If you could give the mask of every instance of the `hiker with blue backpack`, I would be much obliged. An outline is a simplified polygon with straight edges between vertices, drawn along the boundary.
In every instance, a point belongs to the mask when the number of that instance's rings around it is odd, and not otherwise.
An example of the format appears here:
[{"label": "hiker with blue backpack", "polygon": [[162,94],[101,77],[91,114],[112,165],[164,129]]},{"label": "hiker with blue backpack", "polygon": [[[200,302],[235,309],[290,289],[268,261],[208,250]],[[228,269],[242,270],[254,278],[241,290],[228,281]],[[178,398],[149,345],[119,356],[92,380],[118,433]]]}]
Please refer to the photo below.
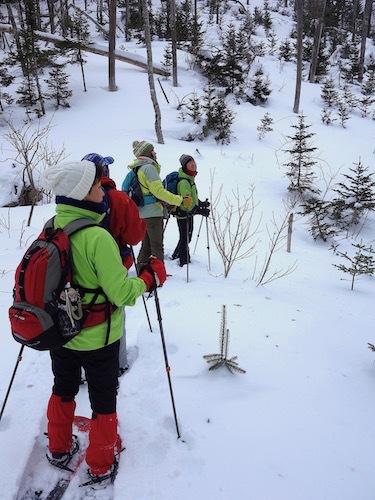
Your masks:
[{"label": "hiker with blue backpack", "polygon": [[164,208],[162,202],[171,206],[179,206],[183,203],[186,207],[191,205],[191,196],[187,195],[184,197],[178,194],[174,194],[165,189],[162,183],[160,176],[161,167],[157,161],[157,156],[153,145],[145,141],[134,141],[132,145],[135,159],[128,167],[131,171],[127,174],[122,185],[122,190],[128,193],[132,193],[132,178],[136,177],[137,183],[140,187],[141,196],[137,202],[141,218],[145,219],[146,227],[146,234],[137,258],[137,263],[138,269],[146,263],[149,255],[153,255],[164,262],[163,226],[164,214]]},{"label": "hiker with blue backpack", "polygon": [[[103,200],[106,206],[106,214],[104,218],[101,222],[101,226],[108,230],[115,240],[119,248],[121,258],[124,265],[128,271],[133,264],[132,247],[142,241],[146,232],[146,225],[144,221],[140,216],[136,204],[131,200],[127,194],[117,189],[114,180],[110,178],[109,166],[115,161],[111,156],[104,157],[96,153],[91,153],[86,155],[82,160],[88,160],[102,167],[103,173],[101,180],[101,185],[104,192],[104,196]],[[123,334],[120,341],[119,358],[119,376],[121,376],[128,370],[130,363],[130,359],[134,352],[135,348],[131,351],[127,352],[126,336],[125,313],[124,314]]]},{"label": "hiker with blue backpack", "polygon": [[44,173],[45,188],[56,193],[56,215],[53,221],[54,229],[63,228],[75,220],[88,219],[91,224],[69,236],[72,261],[72,283],[81,295],[80,303],[85,313],[83,323],[75,336],[62,346],[50,351],[54,383],[47,410],[48,432],[48,459],[51,465],[64,469],[78,450],[78,442],[72,434],[72,428],[76,404],[75,397],[79,391],[81,368],[85,369],[92,415],[86,458],[90,485],[94,488],[100,488],[113,481],[117,470],[117,455],[122,450],[116,450],[118,427],[116,408],[119,362],[119,347],[124,320],[124,305],[133,306],[138,298],[147,291],[151,291],[165,282],[166,276],[164,262],[150,256],[145,267],[137,277],[129,277],[121,259],[118,246],[109,232],[99,225],[105,214],[106,208],[103,202],[104,193],[101,187],[102,167],[90,161],[72,161],[52,166]]},{"label": "hiker with blue backpack", "polygon": [[210,204],[207,200],[203,202],[199,200],[197,188],[195,182],[195,178],[197,174],[197,166],[193,157],[189,155],[183,154],[179,159],[181,166],[178,171],[177,184],[177,193],[183,197],[190,196],[193,202],[188,206],[182,204],[172,213],[176,216],[179,232],[179,241],[171,257],[172,260],[179,259],[179,264],[181,267],[190,262],[189,245],[192,237],[194,224],[193,223],[193,216],[197,214],[207,218],[210,213]]}]

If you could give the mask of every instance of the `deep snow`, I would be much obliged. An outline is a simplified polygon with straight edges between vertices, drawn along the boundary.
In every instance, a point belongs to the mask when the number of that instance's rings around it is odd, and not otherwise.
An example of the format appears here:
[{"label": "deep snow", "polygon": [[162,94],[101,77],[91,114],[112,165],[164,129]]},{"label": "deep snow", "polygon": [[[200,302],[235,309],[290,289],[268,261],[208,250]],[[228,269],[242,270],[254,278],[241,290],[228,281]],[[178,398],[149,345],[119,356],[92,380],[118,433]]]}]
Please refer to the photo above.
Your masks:
[{"label": "deep snow", "polygon": [[[187,279],[186,270],[168,259],[177,241],[177,224],[171,219],[164,234],[167,271],[172,275],[158,292],[181,438],[177,440],[154,298],[147,301],[153,332],[149,329],[142,300],[125,312],[129,347],[137,344],[140,354],[130,372],[121,379],[118,401],[120,431],[125,446],[114,491],[116,499],[143,500],[231,499],[262,500],[373,500],[375,449],[372,437],[375,377],[374,354],[367,347],[367,342],[374,342],[373,278],[360,278],[351,292],[349,281],[332,264],[340,261],[329,249],[329,244],[312,241],[305,218],[295,217],[291,254],[283,246],[273,256],[270,269],[286,269],[296,261],[296,271],[261,287],[255,281],[268,250],[271,234],[286,214],[287,184],[284,167],[286,142],[298,117],[292,112],[296,68],[291,62],[281,67],[274,55],[265,58],[263,63],[271,78],[273,91],[266,108],[244,104],[235,108],[234,138],[229,146],[219,146],[212,140],[185,143],[180,140],[192,125],[178,121],[177,100],[194,91],[202,94],[203,78],[189,68],[188,56],[179,51],[179,87],[173,88],[170,81],[160,80],[170,101],[169,105],[157,88],[165,145],[157,144],[146,73],[129,65],[116,63],[118,92],[108,93],[106,59],[89,54],[85,71],[89,90],[84,94],[78,69],[73,67],[70,81],[74,92],[70,109],[54,113],[49,138],[57,149],[64,144],[70,159],[80,159],[91,151],[116,158],[110,171],[119,188],[132,158],[131,141],[143,139],[154,143],[164,175],[177,168],[181,153],[194,155],[198,165],[197,184],[201,200],[210,197],[210,177],[214,177],[214,194],[223,185],[220,207],[238,186],[242,196],[254,185],[255,212],[254,223],[261,221],[254,255],[235,263],[227,279],[222,276],[223,265],[203,223]],[[0,426],[0,499],[14,499],[35,438],[45,431],[45,411],[52,384],[49,354],[25,350]],[[345,129],[336,123],[328,127],[321,123],[320,86],[303,82],[300,108],[312,130],[322,169],[317,170],[322,190],[332,174],[336,183],[359,159],[374,172],[374,122],[354,112]],[[0,403],[5,395],[20,347],[12,340],[7,314],[12,298],[14,271],[25,250],[54,211],[54,203],[36,206],[30,227],[26,227],[29,207],[0,208],[0,321],[2,328],[0,359]],[[225,367],[212,372],[202,356],[218,352],[223,305],[226,305],[230,339],[229,354],[247,374],[232,374]],[[0,202],[10,202],[11,154],[2,138]],[[274,119],[273,131],[259,142],[256,128],[267,111]],[[77,414],[90,416],[86,386],[77,396]],[[374,222],[372,218],[357,237],[368,243],[374,242]],[[164,43],[154,42],[154,61],[161,61]],[[196,217],[191,252],[195,245],[201,217]],[[138,45],[123,43],[133,53],[146,54]],[[342,239],[340,249],[352,251],[350,241]],[[290,19],[279,16],[279,25],[285,27]],[[12,118],[21,124],[22,116],[18,110]],[[40,121],[46,126],[52,114]],[[74,490],[66,499],[77,498]]]}]

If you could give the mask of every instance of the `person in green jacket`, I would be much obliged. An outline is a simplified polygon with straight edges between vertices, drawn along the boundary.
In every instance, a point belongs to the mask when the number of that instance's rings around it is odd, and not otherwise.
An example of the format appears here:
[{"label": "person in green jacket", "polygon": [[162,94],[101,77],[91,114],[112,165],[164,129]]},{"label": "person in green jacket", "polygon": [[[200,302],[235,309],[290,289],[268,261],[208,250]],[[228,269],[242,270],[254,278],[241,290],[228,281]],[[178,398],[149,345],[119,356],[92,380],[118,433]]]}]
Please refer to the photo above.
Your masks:
[{"label": "person in green jacket", "polygon": [[[75,407],[75,397],[79,390],[81,369],[85,368],[92,414],[89,443],[86,453],[86,461],[89,467],[90,484],[94,487],[102,487],[114,479],[117,470],[116,447],[118,430],[116,407],[119,363],[119,347],[124,319],[124,305],[132,306],[142,294],[164,283],[166,276],[164,264],[159,260],[150,258],[147,267],[136,277],[127,278],[127,271],[122,263],[117,244],[108,231],[98,225],[93,225],[70,236],[73,265],[73,281],[85,292],[82,298],[83,308],[92,302],[95,292],[99,292],[95,301],[94,311],[90,311],[80,333],[61,348],[50,351],[54,383],[47,410],[49,449],[47,457],[51,464],[61,468],[65,468],[78,448],[72,433],[72,429]],[[102,167],[89,161],[73,161],[55,165],[46,170],[44,177],[46,188],[56,193],[56,215],[54,219],[54,228],[63,228],[71,221],[83,217],[99,224],[105,214],[104,194],[101,185]],[[112,312],[106,316],[97,310]]]},{"label": "person in green jacket", "polygon": [[157,156],[153,145],[145,141],[134,141],[132,145],[134,154],[136,158],[127,168],[132,169],[139,166],[137,174],[144,198],[144,207],[139,207],[140,215],[146,222],[146,235],[142,242],[141,248],[137,258],[138,269],[147,262],[149,255],[153,255],[164,262],[163,225],[164,214],[162,202],[172,206],[178,206],[182,203],[188,206],[191,204],[191,198],[187,196],[183,199],[181,195],[176,195],[166,190],[163,186],[160,176],[161,167],[157,162]]},{"label": "person in green jacket", "polygon": [[198,194],[195,182],[195,177],[197,174],[197,166],[193,157],[189,155],[183,154],[179,159],[181,166],[178,171],[178,178],[177,191],[184,199],[188,196],[191,197],[192,203],[188,206],[181,204],[175,212],[177,220],[179,232],[179,240],[175,249],[171,257],[172,260],[179,259],[179,263],[181,267],[190,262],[189,247],[193,232],[193,215],[198,214],[208,218],[210,212],[209,208],[210,204],[207,200],[203,202],[198,199]]}]

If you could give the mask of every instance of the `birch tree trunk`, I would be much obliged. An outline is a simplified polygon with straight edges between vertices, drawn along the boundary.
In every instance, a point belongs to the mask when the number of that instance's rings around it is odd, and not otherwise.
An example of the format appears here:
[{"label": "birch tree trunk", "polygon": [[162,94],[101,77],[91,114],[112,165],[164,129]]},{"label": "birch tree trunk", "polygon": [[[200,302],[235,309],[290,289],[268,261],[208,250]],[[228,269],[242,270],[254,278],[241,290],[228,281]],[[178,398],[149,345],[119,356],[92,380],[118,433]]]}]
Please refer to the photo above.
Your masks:
[{"label": "birch tree trunk", "polygon": [[149,17],[148,9],[147,0],[142,0],[143,22],[146,48],[147,52],[147,67],[148,77],[151,99],[153,104],[155,115],[155,130],[157,138],[157,142],[160,144],[164,144],[163,136],[161,126],[161,114],[159,106],[157,99],[154,79],[153,66],[151,43],[151,39]]}]

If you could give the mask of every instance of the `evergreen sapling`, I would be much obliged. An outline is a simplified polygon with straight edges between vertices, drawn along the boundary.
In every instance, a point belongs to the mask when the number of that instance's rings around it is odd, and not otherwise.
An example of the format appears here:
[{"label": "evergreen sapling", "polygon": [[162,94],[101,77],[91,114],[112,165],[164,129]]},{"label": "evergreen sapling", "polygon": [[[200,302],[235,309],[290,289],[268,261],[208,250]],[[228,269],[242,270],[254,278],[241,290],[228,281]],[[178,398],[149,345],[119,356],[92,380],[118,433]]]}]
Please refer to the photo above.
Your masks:
[{"label": "evergreen sapling", "polygon": [[246,371],[238,366],[238,363],[236,362],[237,356],[228,359],[229,332],[226,326],[226,307],[224,304],[222,307],[222,315],[220,333],[220,354],[214,354],[204,355],[203,358],[209,363],[213,363],[209,369],[210,371],[215,370],[223,366],[225,366],[231,373],[235,372],[242,373],[246,373]]},{"label": "evergreen sapling", "polygon": [[375,271],[375,260],[373,256],[374,252],[371,245],[367,248],[362,242],[357,244],[352,244],[353,247],[357,249],[355,255],[351,257],[345,252],[340,252],[336,249],[333,251],[338,255],[345,259],[349,263],[348,265],[342,264],[334,264],[332,265],[345,273],[351,275],[351,290],[353,290],[356,279],[360,276],[365,275],[372,276]]}]

